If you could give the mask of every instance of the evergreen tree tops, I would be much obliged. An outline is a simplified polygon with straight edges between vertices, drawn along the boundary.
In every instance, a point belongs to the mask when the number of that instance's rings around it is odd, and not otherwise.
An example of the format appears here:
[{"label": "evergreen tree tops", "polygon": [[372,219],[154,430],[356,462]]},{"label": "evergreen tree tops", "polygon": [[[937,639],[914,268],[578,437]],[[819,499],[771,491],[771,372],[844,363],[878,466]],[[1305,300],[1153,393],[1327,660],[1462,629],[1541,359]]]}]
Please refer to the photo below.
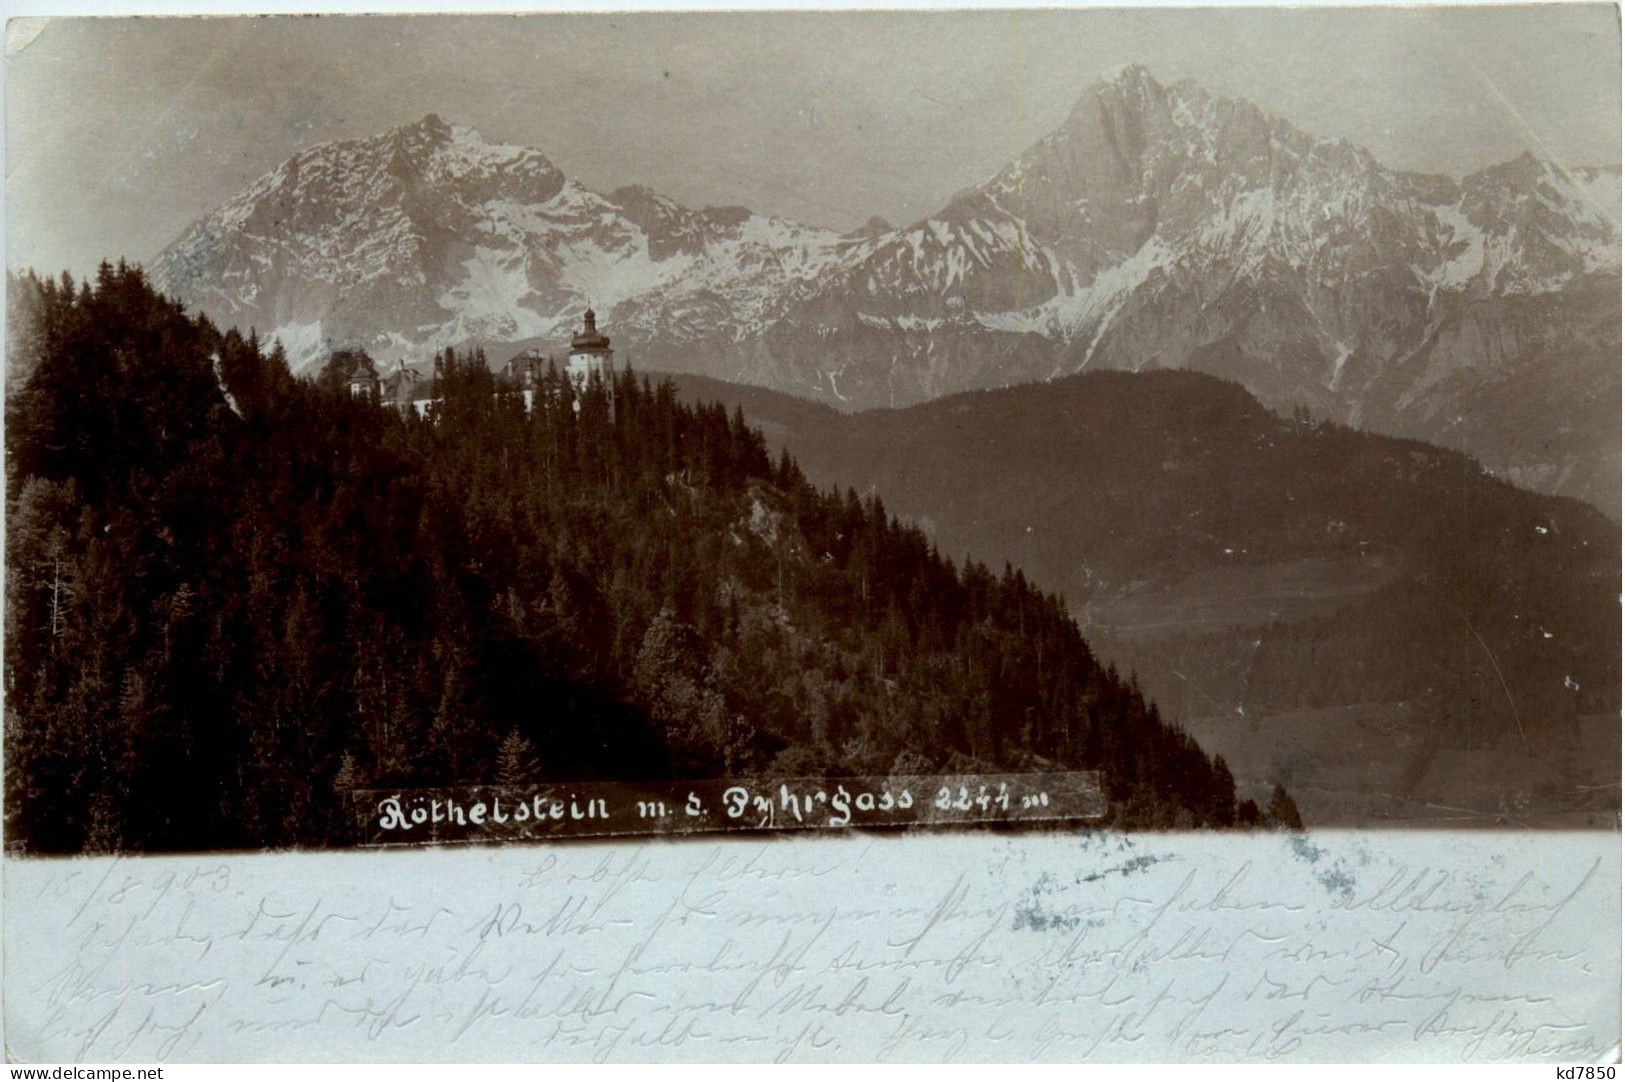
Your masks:
[{"label": "evergreen tree tops", "polygon": [[353,836],[343,795],[348,789],[574,778],[662,778],[744,772],[859,774],[1072,767],[1101,769],[1119,826],[1225,826],[1237,818],[1233,778],[1094,655],[1059,599],[1034,588],[1018,570],[949,560],[874,497],[816,488],[734,410],[679,403],[671,387],[623,372],[574,396],[557,369],[540,374],[532,403],[474,354],[443,354],[437,400],[424,412],[382,410],[340,387],[294,379],[278,351],[194,317],[150,290],[137,269],[105,267],[93,285],[27,279],[13,283],[12,371],[24,373],[8,408],[7,807],[13,844],[43,850],[343,844]]}]

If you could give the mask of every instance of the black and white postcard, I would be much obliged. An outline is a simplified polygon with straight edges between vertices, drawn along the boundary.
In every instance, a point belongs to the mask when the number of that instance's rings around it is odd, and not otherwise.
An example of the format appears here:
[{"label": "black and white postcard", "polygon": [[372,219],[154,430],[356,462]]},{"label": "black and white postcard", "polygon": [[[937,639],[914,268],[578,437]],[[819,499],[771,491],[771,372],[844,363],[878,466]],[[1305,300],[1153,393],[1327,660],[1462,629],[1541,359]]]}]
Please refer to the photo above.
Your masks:
[{"label": "black and white postcard", "polygon": [[1620,21],[1614,5],[1126,9],[12,18],[5,30],[4,1022],[7,1057],[18,1063],[240,1061],[1363,1061],[1612,1063],[1620,1054],[1621,378]]}]

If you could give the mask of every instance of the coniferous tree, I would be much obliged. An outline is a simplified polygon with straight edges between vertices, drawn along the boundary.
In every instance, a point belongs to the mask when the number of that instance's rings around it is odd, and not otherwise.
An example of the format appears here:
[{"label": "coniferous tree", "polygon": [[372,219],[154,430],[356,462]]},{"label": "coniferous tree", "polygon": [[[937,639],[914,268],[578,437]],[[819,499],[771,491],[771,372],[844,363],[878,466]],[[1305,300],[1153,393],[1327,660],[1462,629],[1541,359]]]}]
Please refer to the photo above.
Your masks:
[{"label": "coniferous tree", "polygon": [[1303,830],[1303,824],[1296,803],[1280,783],[1275,783],[1266,812],[1267,820],[1276,827],[1293,831]]},{"label": "coniferous tree", "polygon": [[12,316],[29,321],[7,362],[26,374],[7,402],[6,798],[12,845],[55,851],[344,843],[350,830],[343,797],[351,788],[781,770],[833,773],[1082,767],[1100,770],[1119,826],[1224,825],[1236,815],[1233,778],[1092,654],[1062,603],[1010,568],[1000,577],[975,560],[952,563],[875,498],[815,489],[787,455],[774,460],[737,411],[679,403],[671,387],[625,375],[577,394],[555,369],[539,378],[531,407],[474,352],[439,355],[427,415],[351,399],[344,387],[293,378],[278,347],[213,326],[152,292],[136,268],[102,266],[92,286],[29,278],[16,281]]},{"label": "coniferous tree", "polygon": [[543,777],[543,771],[534,746],[515,729],[510,729],[499,748],[496,781],[501,786],[515,786],[535,781]]}]

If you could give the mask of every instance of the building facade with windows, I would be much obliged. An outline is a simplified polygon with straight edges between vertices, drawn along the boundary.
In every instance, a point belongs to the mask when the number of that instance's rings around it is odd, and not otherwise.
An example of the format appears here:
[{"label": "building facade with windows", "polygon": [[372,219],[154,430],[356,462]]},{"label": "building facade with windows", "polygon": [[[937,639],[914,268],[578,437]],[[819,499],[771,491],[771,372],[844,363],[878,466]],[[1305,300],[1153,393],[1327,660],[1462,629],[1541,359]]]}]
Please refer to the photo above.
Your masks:
[{"label": "building facade with windows", "polygon": [[[397,361],[397,370],[382,379],[373,360],[361,349],[334,350],[333,357],[343,363],[341,371],[348,371],[347,384],[350,395],[393,407],[403,413],[414,411],[423,416],[439,397],[444,360],[436,355],[432,378],[406,364],[404,360]],[[614,409],[614,362],[610,339],[597,328],[596,314],[590,307],[584,313],[582,329],[573,334],[564,372],[579,412],[580,400],[595,378],[600,381]],[[526,409],[530,409],[546,372],[558,363],[554,357],[530,348],[512,357],[500,372],[507,387],[521,391]]]},{"label": "building facade with windows", "polygon": [[579,399],[595,375],[613,393],[613,352],[609,338],[597,329],[595,311],[589,307],[584,313],[582,330],[573,335],[566,368],[566,374]]}]

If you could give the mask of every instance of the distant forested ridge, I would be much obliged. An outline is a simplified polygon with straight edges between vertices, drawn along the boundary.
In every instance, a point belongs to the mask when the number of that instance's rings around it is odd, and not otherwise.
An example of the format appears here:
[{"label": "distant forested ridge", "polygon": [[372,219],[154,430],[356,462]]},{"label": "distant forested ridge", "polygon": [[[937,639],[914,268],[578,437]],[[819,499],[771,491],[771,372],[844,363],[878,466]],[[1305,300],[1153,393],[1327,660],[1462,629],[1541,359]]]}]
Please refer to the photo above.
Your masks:
[{"label": "distant forested ridge", "polygon": [[[1237,805],[1231,774],[1093,655],[1057,598],[1034,589],[1018,571],[949,562],[874,499],[812,487],[790,457],[770,458],[760,433],[719,405],[691,405],[629,374],[588,391],[577,413],[561,375],[549,372],[530,411],[475,355],[445,354],[440,401],[427,418],[403,414],[290,375],[279,350],[214,326],[152,291],[137,268],[103,266],[92,284],[27,277],[10,280],[7,420],[6,803],[10,845],[35,852],[343,844],[351,837],[341,795],[350,788],[735,773],[873,774],[1062,766],[1102,769],[1117,826],[1207,826],[1261,818],[1252,800]],[[1263,819],[1289,824],[1297,815],[1281,793]]]},{"label": "distant forested ridge", "polygon": [[1238,385],[1192,371],[1092,372],[1037,384],[952,396],[905,409],[846,414],[770,391],[678,376],[679,397],[729,402],[796,456],[808,475],[881,493],[898,516],[920,523],[943,551],[1019,560],[1034,583],[1063,594],[1101,654],[1135,670],[1167,716],[1256,714],[1376,702],[1413,702],[1448,744],[1529,748],[1572,740],[1577,716],[1618,714],[1620,707],[1620,527],[1590,505],[1515,488],[1459,452],[1269,411]]}]

